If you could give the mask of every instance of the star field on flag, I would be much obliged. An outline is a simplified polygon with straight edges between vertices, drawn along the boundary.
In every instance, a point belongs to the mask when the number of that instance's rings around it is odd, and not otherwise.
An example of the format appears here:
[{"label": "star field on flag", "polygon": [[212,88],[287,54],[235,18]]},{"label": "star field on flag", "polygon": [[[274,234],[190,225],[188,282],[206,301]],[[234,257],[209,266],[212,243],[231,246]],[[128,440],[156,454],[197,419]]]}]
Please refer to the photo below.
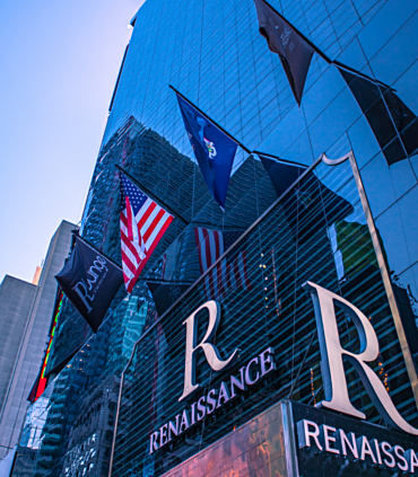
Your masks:
[{"label": "star field on flag", "polygon": [[130,294],[141,272],[152,253],[173,219],[172,215],[141,191],[125,174],[121,173],[121,208],[120,219],[121,241],[122,267],[126,289]]}]

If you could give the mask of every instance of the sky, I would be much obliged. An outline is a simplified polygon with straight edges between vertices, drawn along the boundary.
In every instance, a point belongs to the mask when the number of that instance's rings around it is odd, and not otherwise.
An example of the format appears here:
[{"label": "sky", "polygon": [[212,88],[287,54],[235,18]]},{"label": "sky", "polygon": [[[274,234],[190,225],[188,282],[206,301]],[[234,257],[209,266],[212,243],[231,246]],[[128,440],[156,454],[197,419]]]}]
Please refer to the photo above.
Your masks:
[{"label": "sky", "polygon": [[75,223],[79,222],[107,118],[108,108],[125,47],[130,37],[129,23],[142,2],[141,0],[20,0],[1,0],[0,5],[0,42],[2,46],[0,57],[0,228],[0,282],[6,273],[31,282],[36,268],[45,257],[50,239],[61,221],[65,219]]}]

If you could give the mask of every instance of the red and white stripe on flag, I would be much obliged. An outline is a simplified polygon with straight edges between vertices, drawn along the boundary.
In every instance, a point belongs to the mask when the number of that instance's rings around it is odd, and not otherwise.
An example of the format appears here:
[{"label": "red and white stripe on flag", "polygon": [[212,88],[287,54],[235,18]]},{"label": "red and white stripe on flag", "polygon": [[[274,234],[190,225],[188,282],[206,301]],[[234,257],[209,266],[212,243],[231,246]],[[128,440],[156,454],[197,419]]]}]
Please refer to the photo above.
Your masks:
[{"label": "red and white stripe on flag", "polygon": [[[225,294],[227,290],[242,289],[250,289],[250,284],[247,273],[246,256],[245,251],[241,251],[236,256],[231,259],[224,258],[215,265],[209,272],[205,278],[205,286],[207,297],[221,297]],[[224,254],[224,240],[223,233],[218,230],[199,227],[195,229],[195,237],[199,255],[199,260],[201,273],[203,274]]]},{"label": "red and white stripe on flag", "polygon": [[[141,272],[158,243],[173,220],[173,216],[146,195],[143,202],[139,204],[139,208],[136,213],[129,196],[125,194],[124,206],[120,216],[122,267],[125,285],[129,294],[131,292]],[[139,200],[135,196],[133,199],[137,205]],[[144,195],[141,190],[141,195]]]}]

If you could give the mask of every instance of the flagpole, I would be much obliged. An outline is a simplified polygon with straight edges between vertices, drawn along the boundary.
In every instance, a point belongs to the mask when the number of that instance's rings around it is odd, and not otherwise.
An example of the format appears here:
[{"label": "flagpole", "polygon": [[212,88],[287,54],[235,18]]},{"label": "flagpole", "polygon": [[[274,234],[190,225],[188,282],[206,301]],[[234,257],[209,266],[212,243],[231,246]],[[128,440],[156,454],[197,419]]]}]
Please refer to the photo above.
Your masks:
[{"label": "flagpole", "polygon": [[[408,376],[410,380],[412,390],[415,402],[418,406],[418,387],[417,374],[403,324],[402,319],[396,299],[387,263],[378,233],[378,232],[363,183],[354,153],[352,149],[348,155],[354,178],[359,195],[362,208],[366,219],[366,223],[369,231],[383,283],[395,328]],[[346,132],[350,146],[352,147],[351,140]]]},{"label": "flagpole", "polygon": [[144,193],[148,195],[154,200],[158,203],[162,205],[165,209],[176,217],[180,219],[186,226],[190,224],[183,216],[176,212],[167,204],[162,200],[158,198],[148,189],[144,186],[136,179],[130,174],[120,166],[116,163],[116,168],[124,174],[141,189]]},{"label": "flagpole", "polygon": [[122,272],[122,269],[120,265],[113,259],[107,255],[84,238],[79,235],[78,232],[73,231],[73,235],[77,238],[81,240],[85,245],[94,251],[99,253],[102,255],[111,262]]},{"label": "flagpole", "polygon": [[251,151],[242,143],[229,133],[221,126],[215,121],[206,114],[198,107],[187,98],[174,87],[171,85],[169,85],[170,90],[171,89],[179,96],[194,108],[202,114],[206,119],[212,123],[219,129],[228,137],[238,145],[246,152],[251,155]]},{"label": "flagpole", "polygon": [[382,86],[388,88],[393,91],[393,88],[377,79],[371,77],[357,70],[342,63],[337,60],[333,60],[331,63],[338,67],[346,70],[349,72],[356,74],[357,76],[362,77],[374,83],[377,83]]},{"label": "flagpole", "polygon": [[165,280],[152,278],[146,279],[148,278],[144,278],[144,281],[147,283],[165,285],[178,285],[182,286],[182,285],[186,286],[190,286],[194,283],[192,282],[178,281],[172,280]]},{"label": "flagpole", "polygon": [[327,63],[331,64],[332,60],[324,53],[313,43],[303,34],[291,23],[281,14],[269,3],[265,0],[263,0],[265,4],[275,12],[280,18],[294,29],[298,35],[300,35],[306,43],[307,43],[313,48],[315,52],[321,56]]},{"label": "flagpole", "polygon": [[[195,226],[199,227],[212,228],[216,229],[220,225],[215,224],[196,221],[195,221],[190,222]],[[237,232],[242,234],[244,230],[233,226],[225,226],[223,223],[222,227],[222,231],[231,232]]]},{"label": "flagpole", "polygon": [[308,168],[310,166],[295,161],[291,161],[283,159],[280,157],[269,153],[265,153],[260,151],[255,150],[251,153],[256,154],[260,157],[260,156],[264,156],[268,158],[272,158],[276,159],[285,164],[292,165],[290,166],[295,166],[304,168]]}]

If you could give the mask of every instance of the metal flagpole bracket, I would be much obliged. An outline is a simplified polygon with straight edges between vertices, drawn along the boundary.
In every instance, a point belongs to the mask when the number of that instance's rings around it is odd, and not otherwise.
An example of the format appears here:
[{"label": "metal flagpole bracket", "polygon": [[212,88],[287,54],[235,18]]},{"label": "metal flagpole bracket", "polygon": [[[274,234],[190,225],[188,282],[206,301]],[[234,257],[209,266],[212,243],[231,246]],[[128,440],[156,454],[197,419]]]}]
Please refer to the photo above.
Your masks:
[{"label": "metal flagpole bracket", "polygon": [[324,164],[330,166],[336,166],[344,162],[349,159],[350,159],[353,154],[351,150],[350,152],[345,155],[341,157],[336,159],[329,159],[325,153],[322,154],[321,159]]},{"label": "metal flagpole bracket", "polygon": [[[388,267],[379,238],[377,230],[372,213],[354,153],[351,150],[346,156],[350,161],[351,168],[360,198],[360,201],[365,215],[366,221],[371,237],[381,275],[395,327],[411,386],[416,405],[418,406],[418,386],[417,375],[412,356],[407,339],[401,316],[395,296]],[[336,166],[336,162],[330,164]]]},{"label": "metal flagpole bracket", "polygon": [[374,220],[363,183],[360,174],[355,156],[351,149],[346,155],[336,159],[329,159],[324,152],[321,157],[321,161],[328,166],[336,166],[348,160],[349,160],[353,175],[359,195],[361,204],[372,241],[383,282],[393,319],[407,371],[411,383],[412,391],[416,402],[418,405],[418,389],[417,376],[412,357],[407,340],[400,313],[395,297],[388,269]]}]

